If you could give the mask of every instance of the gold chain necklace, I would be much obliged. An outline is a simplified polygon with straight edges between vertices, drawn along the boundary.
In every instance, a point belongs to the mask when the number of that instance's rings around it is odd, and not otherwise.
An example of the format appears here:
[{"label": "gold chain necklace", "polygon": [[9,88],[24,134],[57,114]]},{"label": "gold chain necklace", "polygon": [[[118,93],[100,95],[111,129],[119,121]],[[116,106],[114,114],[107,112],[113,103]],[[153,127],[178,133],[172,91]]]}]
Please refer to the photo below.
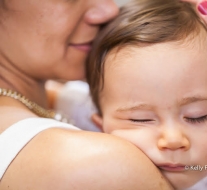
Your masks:
[{"label": "gold chain necklace", "polygon": [[10,97],[19,101],[23,104],[33,112],[37,115],[41,117],[47,118],[51,118],[62,122],[68,122],[67,119],[60,114],[58,113],[56,113],[52,110],[47,110],[43,108],[34,102],[31,101],[24,96],[17,92],[9,89],[0,88],[0,96],[5,96]]}]

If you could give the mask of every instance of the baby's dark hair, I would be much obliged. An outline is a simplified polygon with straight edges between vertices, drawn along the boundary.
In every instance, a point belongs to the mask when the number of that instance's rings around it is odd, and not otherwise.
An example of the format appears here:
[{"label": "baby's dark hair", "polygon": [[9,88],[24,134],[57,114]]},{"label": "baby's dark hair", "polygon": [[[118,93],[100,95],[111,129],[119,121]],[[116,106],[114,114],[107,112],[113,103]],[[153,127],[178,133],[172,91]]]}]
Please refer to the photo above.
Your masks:
[{"label": "baby's dark hair", "polygon": [[198,35],[199,35],[202,30],[207,31],[206,26],[196,12],[195,7],[189,3],[178,0],[134,0],[122,8],[118,17],[103,28],[94,44],[93,49],[88,59],[86,68],[87,76],[87,80],[89,84],[92,98],[101,115],[101,110],[99,100],[100,93],[104,85],[104,65],[106,57],[111,50],[115,48],[120,48],[131,45],[138,47],[167,42],[176,42],[183,41],[189,37],[193,38]]}]

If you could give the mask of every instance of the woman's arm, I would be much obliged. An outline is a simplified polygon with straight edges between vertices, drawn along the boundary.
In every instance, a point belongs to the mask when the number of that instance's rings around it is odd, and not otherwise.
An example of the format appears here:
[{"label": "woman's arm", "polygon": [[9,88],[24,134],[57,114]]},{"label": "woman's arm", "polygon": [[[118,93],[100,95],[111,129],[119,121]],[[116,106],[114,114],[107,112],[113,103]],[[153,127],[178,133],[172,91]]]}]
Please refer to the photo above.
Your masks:
[{"label": "woman's arm", "polygon": [[106,134],[77,131],[73,131],[62,129],[50,129],[41,133],[32,140],[20,153],[8,169],[0,184],[0,189],[4,190],[8,189],[25,190],[27,189],[34,190],[104,190],[167,190],[172,188],[151,161],[139,150],[127,141]]}]

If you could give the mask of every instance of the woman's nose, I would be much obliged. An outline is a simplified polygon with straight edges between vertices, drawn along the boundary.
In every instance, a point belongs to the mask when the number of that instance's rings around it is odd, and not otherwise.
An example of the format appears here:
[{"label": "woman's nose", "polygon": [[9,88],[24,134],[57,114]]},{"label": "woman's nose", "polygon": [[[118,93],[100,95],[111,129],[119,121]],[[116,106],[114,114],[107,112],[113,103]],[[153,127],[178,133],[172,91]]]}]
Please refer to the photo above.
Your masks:
[{"label": "woman's nose", "polygon": [[190,146],[190,144],[189,140],[183,132],[179,129],[165,129],[162,133],[159,139],[158,140],[158,148],[161,150],[176,150],[180,149],[184,150],[188,150]]},{"label": "woman's nose", "polygon": [[95,1],[97,2],[93,4],[87,12],[86,11],[85,18],[87,23],[93,25],[99,25],[107,22],[114,18],[114,17],[118,15],[119,11],[119,9],[117,5],[112,1],[114,0],[103,0],[101,1]]}]

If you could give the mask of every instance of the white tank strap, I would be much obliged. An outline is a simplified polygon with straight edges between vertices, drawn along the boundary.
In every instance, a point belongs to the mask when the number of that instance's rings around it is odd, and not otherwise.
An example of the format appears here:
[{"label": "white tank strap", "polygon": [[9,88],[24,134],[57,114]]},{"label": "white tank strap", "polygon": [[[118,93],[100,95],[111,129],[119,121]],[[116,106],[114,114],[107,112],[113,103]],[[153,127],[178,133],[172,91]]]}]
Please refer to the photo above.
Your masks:
[{"label": "white tank strap", "polygon": [[57,127],[70,129],[77,130],[81,130],[71,125],[56,121],[57,120],[42,118],[28,118],[30,119],[25,119],[18,122],[11,126],[7,129],[1,134],[0,135],[0,180],[9,166],[12,161],[25,145],[34,137],[40,132],[49,128],[57,128]]}]

